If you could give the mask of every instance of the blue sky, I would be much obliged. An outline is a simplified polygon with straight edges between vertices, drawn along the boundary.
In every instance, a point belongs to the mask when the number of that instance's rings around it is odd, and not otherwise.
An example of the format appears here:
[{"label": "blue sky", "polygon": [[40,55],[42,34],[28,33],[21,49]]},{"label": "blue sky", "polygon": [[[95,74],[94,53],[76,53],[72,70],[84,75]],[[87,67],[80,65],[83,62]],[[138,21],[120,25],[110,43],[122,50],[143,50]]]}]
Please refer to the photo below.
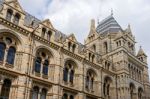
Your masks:
[{"label": "blue sky", "polygon": [[[98,19],[101,20],[110,15],[111,9],[113,9],[114,16],[123,29],[127,28],[128,24],[130,24],[132,29],[132,31],[136,38],[137,43],[136,46],[138,49],[142,44],[142,48],[145,50],[146,54],[150,56],[150,28],[150,0],[79,0],[29,0],[19,0],[19,1],[24,9],[26,11],[33,15],[42,20],[49,18],[52,22],[54,26],[54,27],[63,32],[66,34],[74,33],[78,41],[82,42],[83,43],[88,34],[90,25],[90,21],[93,17],[97,22]],[[150,58],[148,58],[148,61],[150,65]]]}]

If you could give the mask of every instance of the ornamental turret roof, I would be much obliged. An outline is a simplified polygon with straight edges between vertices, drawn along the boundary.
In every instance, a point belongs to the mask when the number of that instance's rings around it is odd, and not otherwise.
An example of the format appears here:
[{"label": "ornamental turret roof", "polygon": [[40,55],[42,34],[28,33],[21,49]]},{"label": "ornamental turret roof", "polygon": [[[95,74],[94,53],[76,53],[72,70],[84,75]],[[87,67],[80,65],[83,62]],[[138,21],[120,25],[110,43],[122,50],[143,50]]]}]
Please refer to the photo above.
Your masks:
[{"label": "ornamental turret roof", "polygon": [[143,50],[141,46],[140,47],[140,48],[138,52],[137,57],[140,56],[145,55],[143,56],[147,56]]},{"label": "ornamental turret roof", "polygon": [[114,15],[111,15],[109,16],[100,22],[99,23],[96,29],[96,31],[100,34],[114,33],[118,33],[119,31],[123,31],[121,27],[118,23],[113,16]]}]

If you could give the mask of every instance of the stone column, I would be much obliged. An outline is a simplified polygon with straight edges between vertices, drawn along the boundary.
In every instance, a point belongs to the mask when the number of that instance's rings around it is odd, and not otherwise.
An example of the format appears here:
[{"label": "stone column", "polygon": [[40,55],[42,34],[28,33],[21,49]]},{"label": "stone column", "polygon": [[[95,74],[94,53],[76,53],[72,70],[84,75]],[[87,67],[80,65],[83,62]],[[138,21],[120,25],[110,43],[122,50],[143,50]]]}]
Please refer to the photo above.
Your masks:
[{"label": "stone column", "polygon": [[74,98],[77,99],[86,99],[86,96],[82,93],[78,93],[78,97]]},{"label": "stone column", "polygon": [[1,93],[3,84],[3,80],[1,80],[0,83],[0,95]]},{"label": "stone column", "polygon": [[4,58],[3,62],[5,63],[2,65],[5,65],[7,60],[8,48],[6,48]]}]

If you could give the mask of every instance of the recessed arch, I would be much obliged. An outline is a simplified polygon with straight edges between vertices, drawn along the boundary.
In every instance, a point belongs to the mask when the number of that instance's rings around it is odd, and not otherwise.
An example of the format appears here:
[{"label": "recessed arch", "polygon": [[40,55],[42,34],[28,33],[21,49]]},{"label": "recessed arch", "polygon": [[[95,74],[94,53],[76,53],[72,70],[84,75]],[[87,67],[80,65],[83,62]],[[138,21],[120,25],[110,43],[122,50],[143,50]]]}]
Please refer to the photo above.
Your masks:
[{"label": "recessed arch", "polygon": [[[15,49],[19,50],[23,50],[22,44],[23,46],[24,44],[23,39],[16,33],[14,31],[7,29],[0,29],[0,37],[7,36],[16,40],[17,46],[16,45],[17,48]],[[20,47],[17,47],[18,46]]]},{"label": "recessed arch", "polygon": [[86,71],[86,75],[88,72],[92,72],[96,78],[98,76],[98,72],[97,74],[96,70],[92,69],[94,68],[89,67]]},{"label": "recessed arch", "polygon": [[73,64],[75,68],[78,68],[78,64],[74,59],[70,58],[66,58],[64,61],[65,65],[64,63],[64,66],[69,62]]}]

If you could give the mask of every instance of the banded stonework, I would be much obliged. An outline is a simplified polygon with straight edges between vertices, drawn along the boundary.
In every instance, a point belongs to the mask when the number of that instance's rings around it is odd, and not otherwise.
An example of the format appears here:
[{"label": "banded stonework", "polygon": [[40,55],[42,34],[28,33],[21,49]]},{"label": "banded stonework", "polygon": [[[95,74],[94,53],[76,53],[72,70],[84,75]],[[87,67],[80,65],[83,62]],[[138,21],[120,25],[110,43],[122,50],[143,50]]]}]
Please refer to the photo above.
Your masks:
[{"label": "banded stonework", "polygon": [[135,44],[136,42],[131,30],[130,25],[125,30],[120,26],[112,15],[108,16],[108,17],[97,24],[97,28],[94,20],[91,20],[91,25],[89,33],[87,38],[84,44],[79,43],[75,38],[74,34],[67,35],[58,30],[54,27],[49,19],[42,21],[33,16],[29,13],[25,12],[17,0],[0,0],[0,99],[150,99],[150,87],[148,71],[147,56],[141,46],[137,54],[136,53]]}]

